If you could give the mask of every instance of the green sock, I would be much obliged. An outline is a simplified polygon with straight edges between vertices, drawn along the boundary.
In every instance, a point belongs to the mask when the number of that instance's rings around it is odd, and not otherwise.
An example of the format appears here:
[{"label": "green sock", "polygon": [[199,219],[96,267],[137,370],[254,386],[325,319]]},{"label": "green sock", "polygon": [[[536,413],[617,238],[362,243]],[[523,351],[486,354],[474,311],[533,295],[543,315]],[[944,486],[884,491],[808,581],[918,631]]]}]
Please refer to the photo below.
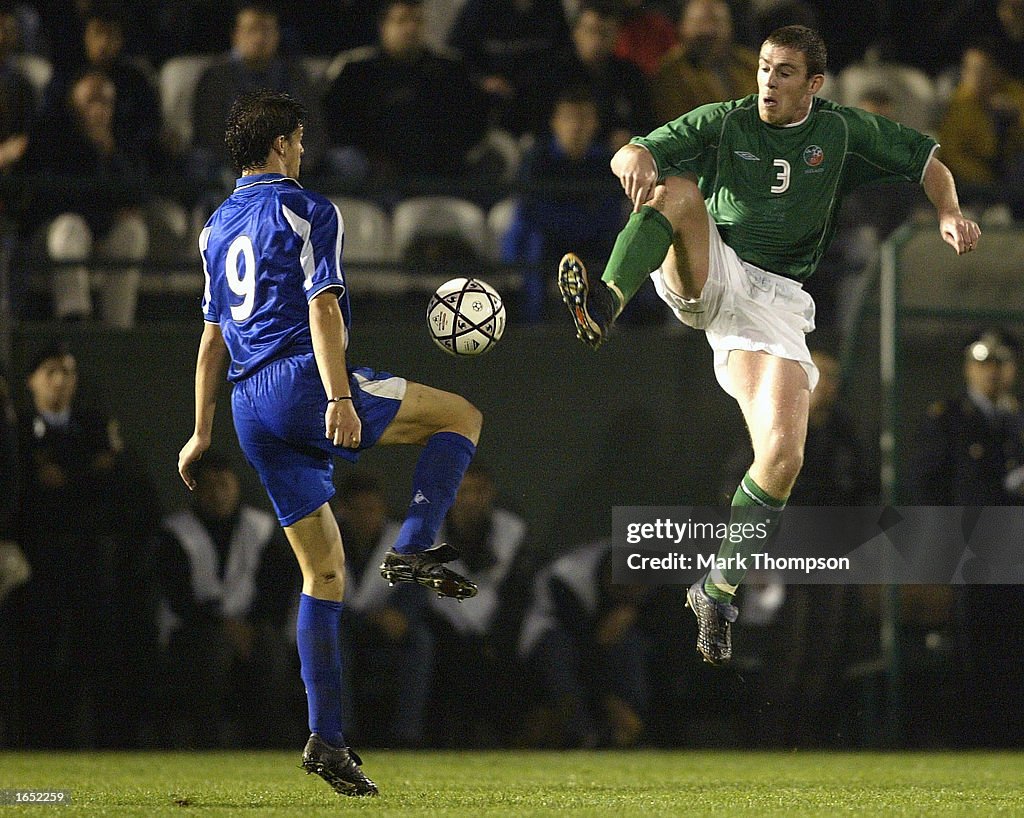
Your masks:
[{"label": "green sock", "polygon": [[[747,557],[757,549],[762,549],[775,530],[786,503],[785,499],[774,498],[758,486],[747,472],[744,476],[733,497],[730,519],[730,535],[723,538],[718,554],[718,558],[726,560],[735,557]],[[718,601],[730,602],[745,573],[745,569],[730,564],[722,568],[713,568],[706,579],[704,587],[707,594]],[[746,524],[762,525],[766,536],[741,536],[739,527]]]},{"label": "green sock", "polygon": [[652,272],[661,266],[672,243],[673,230],[670,222],[662,213],[645,204],[638,213],[633,213],[618,236],[602,278],[620,297],[620,310],[625,306]]}]

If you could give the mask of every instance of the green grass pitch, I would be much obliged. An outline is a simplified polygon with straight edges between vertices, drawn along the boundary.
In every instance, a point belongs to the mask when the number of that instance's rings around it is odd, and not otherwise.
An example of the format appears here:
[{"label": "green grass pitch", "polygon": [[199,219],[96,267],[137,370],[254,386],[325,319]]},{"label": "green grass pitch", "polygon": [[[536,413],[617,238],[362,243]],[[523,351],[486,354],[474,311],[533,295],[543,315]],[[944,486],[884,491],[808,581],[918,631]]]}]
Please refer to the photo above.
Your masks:
[{"label": "green grass pitch", "polygon": [[297,769],[298,753],[261,752],[169,753],[0,753],[0,788],[64,789],[72,792],[72,805],[0,806],[0,818],[6,815],[85,816],[335,816],[346,813],[385,816],[616,816],[828,816],[840,815],[949,816],[1024,815],[1024,753],[809,753],[670,751],[533,753],[519,752],[370,752],[364,753],[365,768],[383,792],[376,800],[336,797],[322,781]]}]

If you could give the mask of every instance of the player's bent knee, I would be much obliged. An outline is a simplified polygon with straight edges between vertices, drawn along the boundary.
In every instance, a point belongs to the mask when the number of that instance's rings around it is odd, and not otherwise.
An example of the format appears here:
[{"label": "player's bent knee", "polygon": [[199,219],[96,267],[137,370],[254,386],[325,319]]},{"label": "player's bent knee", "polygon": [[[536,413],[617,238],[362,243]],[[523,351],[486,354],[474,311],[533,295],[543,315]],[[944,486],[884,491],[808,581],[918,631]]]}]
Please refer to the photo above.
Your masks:
[{"label": "player's bent knee", "polygon": [[700,189],[694,181],[686,177],[673,177],[666,178],[662,186],[663,190],[658,198],[657,209],[665,215],[676,228],[688,218],[698,217],[702,219],[706,218],[706,205]]}]

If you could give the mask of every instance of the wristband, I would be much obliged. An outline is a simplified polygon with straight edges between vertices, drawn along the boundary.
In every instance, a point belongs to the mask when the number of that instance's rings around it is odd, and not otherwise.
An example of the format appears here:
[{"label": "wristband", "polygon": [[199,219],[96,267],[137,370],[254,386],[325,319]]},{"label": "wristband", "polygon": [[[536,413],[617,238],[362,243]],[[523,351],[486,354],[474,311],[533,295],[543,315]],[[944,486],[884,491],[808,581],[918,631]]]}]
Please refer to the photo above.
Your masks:
[{"label": "wristband", "polygon": [[340,397],[329,398],[327,401],[328,404],[335,403],[347,400],[352,401],[353,400],[352,396],[338,396]]}]

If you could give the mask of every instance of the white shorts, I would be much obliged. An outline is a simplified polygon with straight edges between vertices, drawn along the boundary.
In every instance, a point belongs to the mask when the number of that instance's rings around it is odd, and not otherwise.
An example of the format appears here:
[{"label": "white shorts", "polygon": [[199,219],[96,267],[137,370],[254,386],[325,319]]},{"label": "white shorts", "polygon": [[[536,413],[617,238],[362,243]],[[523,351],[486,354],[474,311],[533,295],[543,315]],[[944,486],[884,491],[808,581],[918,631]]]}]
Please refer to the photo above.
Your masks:
[{"label": "white shorts", "polygon": [[724,390],[735,398],[730,382],[727,365],[730,351],[736,349],[764,352],[800,363],[807,375],[810,391],[814,389],[818,380],[818,371],[811,359],[805,336],[814,329],[815,304],[799,282],[761,269],[742,260],[722,239],[709,213],[709,274],[700,298],[687,299],[668,289],[660,268],[650,274],[659,296],[669,305],[680,322],[705,332],[714,353],[714,366],[717,379]]}]

